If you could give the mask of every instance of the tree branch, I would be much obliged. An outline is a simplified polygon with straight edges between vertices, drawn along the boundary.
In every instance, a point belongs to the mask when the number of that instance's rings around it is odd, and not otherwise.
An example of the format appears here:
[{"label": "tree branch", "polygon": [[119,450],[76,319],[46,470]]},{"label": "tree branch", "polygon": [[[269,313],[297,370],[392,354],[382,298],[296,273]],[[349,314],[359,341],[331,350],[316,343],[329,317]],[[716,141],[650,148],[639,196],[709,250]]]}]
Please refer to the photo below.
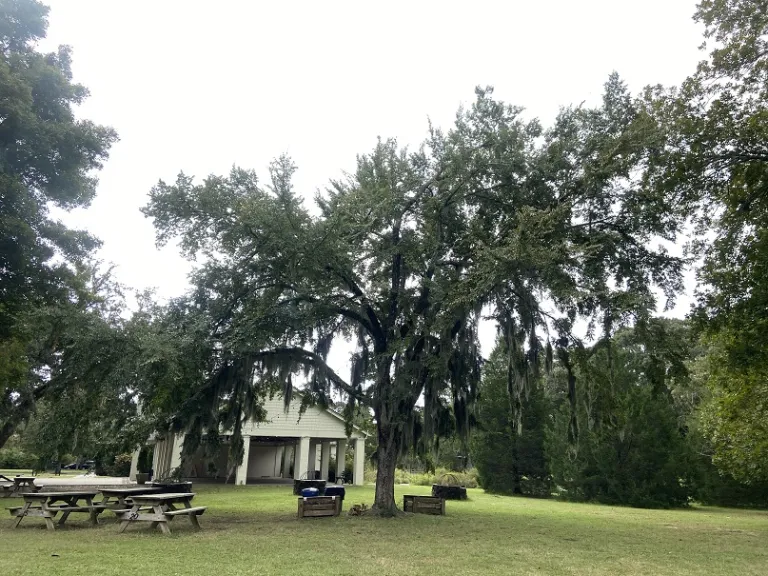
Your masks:
[{"label": "tree branch", "polygon": [[269,358],[286,359],[305,366],[310,366],[321,372],[333,384],[347,394],[353,397],[359,402],[367,406],[371,406],[370,398],[349,384],[339,376],[328,366],[323,358],[317,354],[300,347],[284,347],[265,351],[259,352],[254,355],[255,360],[265,360]]}]

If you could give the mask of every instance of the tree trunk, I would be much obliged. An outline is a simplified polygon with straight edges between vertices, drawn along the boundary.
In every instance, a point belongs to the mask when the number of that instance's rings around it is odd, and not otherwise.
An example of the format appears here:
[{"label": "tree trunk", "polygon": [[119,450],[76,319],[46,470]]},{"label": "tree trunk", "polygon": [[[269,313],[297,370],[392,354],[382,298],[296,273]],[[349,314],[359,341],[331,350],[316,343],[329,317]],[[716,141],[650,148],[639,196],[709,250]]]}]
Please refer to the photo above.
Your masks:
[{"label": "tree trunk", "polygon": [[519,455],[517,437],[516,435],[512,437],[511,449],[512,453],[512,493],[516,495],[522,495],[521,482],[521,476],[519,468]]},{"label": "tree trunk", "polygon": [[16,423],[9,420],[0,426],[0,449],[2,448],[14,433],[16,427]]},{"label": "tree trunk", "polygon": [[372,511],[376,514],[383,516],[393,516],[399,513],[394,496],[395,471],[399,452],[399,444],[394,428],[388,421],[378,421],[377,426],[378,443],[377,454],[377,470],[375,499]]},{"label": "tree trunk", "polygon": [[32,390],[31,397],[26,392],[21,401],[15,406],[8,406],[6,409],[11,413],[4,422],[0,422],[0,450],[13,435],[20,424],[29,418],[33,411],[35,406],[35,401],[40,400],[49,389],[49,384],[45,383]]}]

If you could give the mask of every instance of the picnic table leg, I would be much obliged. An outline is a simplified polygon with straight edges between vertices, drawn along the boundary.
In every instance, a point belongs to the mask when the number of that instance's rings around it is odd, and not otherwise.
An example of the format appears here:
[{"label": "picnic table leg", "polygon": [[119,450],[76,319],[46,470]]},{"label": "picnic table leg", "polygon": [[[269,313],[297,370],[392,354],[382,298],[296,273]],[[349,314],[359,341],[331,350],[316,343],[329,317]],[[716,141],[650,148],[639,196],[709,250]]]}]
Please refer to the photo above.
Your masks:
[{"label": "picnic table leg", "polygon": [[98,525],[98,517],[99,511],[93,508],[92,497],[86,497],[85,499],[87,506],[91,508],[91,513],[90,511],[89,517],[90,523],[94,526]]},{"label": "picnic table leg", "polygon": [[[58,522],[59,526],[64,525],[66,521],[70,514],[69,510],[63,512],[62,516]],[[72,507],[76,506],[77,499],[73,498],[69,498],[64,500],[66,507]]]},{"label": "picnic table leg", "polygon": [[22,508],[18,513],[14,528],[17,528],[25,516],[31,505],[31,502],[25,502]]},{"label": "picnic table leg", "polygon": [[55,526],[53,520],[53,518],[49,516],[44,516],[44,519],[46,523],[47,529],[52,531],[55,530]]},{"label": "picnic table leg", "polygon": [[[200,527],[197,516],[196,514],[188,514],[189,519],[194,529],[200,530]],[[185,508],[191,508],[191,499],[186,499],[183,503]]]},{"label": "picnic table leg", "polygon": [[[155,524],[159,524],[161,531],[165,534],[170,534],[171,532],[169,525],[168,519],[166,516],[166,520],[154,523]],[[166,510],[164,510],[162,505],[155,505],[154,508],[154,512],[158,515],[164,516]]]},{"label": "picnic table leg", "polygon": [[[159,524],[159,522],[157,521],[155,521],[150,524],[150,529],[153,530],[157,528]],[[156,507],[152,510],[156,512]]]},{"label": "picnic table leg", "polygon": [[[134,505],[129,512],[123,513],[126,514],[122,517],[127,518],[134,513],[138,514],[139,510],[139,506],[134,504]],[[123,533],[131,521],[126,519],[121,522],[118,533]]]},{"label": "picnic table leg", "polygon": [[55,526],[53,520],[58,512],[55,508],[53,509],[49,507],[47,501],[42,501],[40,506],[42,511],[42,515],[46,523],[47,529],[52,531],[55,530]]}]

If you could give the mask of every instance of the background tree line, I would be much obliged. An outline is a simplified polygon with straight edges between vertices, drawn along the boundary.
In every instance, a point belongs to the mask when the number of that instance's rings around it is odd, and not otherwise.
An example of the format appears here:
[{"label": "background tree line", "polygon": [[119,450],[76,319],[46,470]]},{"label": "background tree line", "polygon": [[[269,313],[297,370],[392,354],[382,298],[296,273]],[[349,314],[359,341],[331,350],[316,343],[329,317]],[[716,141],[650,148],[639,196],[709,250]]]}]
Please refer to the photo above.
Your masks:
[{"label": "background tree line", "polygon": [[520,431],[513,430],[504,374],[504,359],[498,347],[484,372],[478,403],[478,427],[473,434],[470,453],[482,486],[492,492],[650,507],[682,506],[694,501],[710,504],[763,507],[768,503],[768,482],[761,479],[745,484],[727,470],[719,469],[713,463],[715,447],[707,428],[718,401],[709,384],[713,351],[697,337],[687,321],[653,318],[646,324],[619,330],[609,345],[598,345],[585,349],[577,370],[582,384],[577,391],[577,416],[581,426],[577,442],[567,441],[570,412],[564,374],[556,367],[552,374],[539,379],[524,402],[524,417]]}]

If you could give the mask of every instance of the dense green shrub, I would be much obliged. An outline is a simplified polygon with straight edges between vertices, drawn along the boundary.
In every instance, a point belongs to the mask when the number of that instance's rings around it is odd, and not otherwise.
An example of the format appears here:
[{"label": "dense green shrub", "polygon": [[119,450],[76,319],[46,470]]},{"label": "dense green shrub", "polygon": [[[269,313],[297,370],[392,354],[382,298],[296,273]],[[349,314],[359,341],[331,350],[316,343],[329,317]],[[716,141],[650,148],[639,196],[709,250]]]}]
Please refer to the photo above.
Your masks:
[{"label": "dense green shrub", "polygon": [[707,457],[701,464],[695,490],[695,499],[702,504],[720,506],[733,507],[768,508],[768,483],[758,483],[749,485],[739,482],[727,473],[720,473],[711,462],[711,458]]},{"label": "dense green shrub", "polygon": [[768,508],[768,482],[756,482],[752,484],[745,484],[737,480],[729,474],[720,470],[713,464],[711,443],[704,437],[699,429],[695,428],[688,434],[687,439],[697,457],[694,478],[694,497],[697,502],[707,505],[734,507]]},{"label": "dense green shrub", "polygon": [[12,447],[5,447],[0,450],[0,468],[7,469],[25,469],[32,468],[38,463],[39,457],[36,455],[25,451],[20,448]]},{"label": "dense green shrub", "polygon": [[104,467],[104,473],[109,476],[121,477],[125,477],[129,476],[132,459],[132,454],[128,453],[120,454],[114,457],[111,464]]},{"label": "dense green shrub", "polygon": [[469,488],[478,488],[478,474],[476,469],[470,469],[463,472],[456,472],[450,471],[444,468],[439,468],[433,473],[410,473],[401,469],[397,469],[395,473],[395,484],[407,484],[423,486],[429,486],[440,482],[442,476],[446,474],[450,474],[457,479],[460,485]]}]

